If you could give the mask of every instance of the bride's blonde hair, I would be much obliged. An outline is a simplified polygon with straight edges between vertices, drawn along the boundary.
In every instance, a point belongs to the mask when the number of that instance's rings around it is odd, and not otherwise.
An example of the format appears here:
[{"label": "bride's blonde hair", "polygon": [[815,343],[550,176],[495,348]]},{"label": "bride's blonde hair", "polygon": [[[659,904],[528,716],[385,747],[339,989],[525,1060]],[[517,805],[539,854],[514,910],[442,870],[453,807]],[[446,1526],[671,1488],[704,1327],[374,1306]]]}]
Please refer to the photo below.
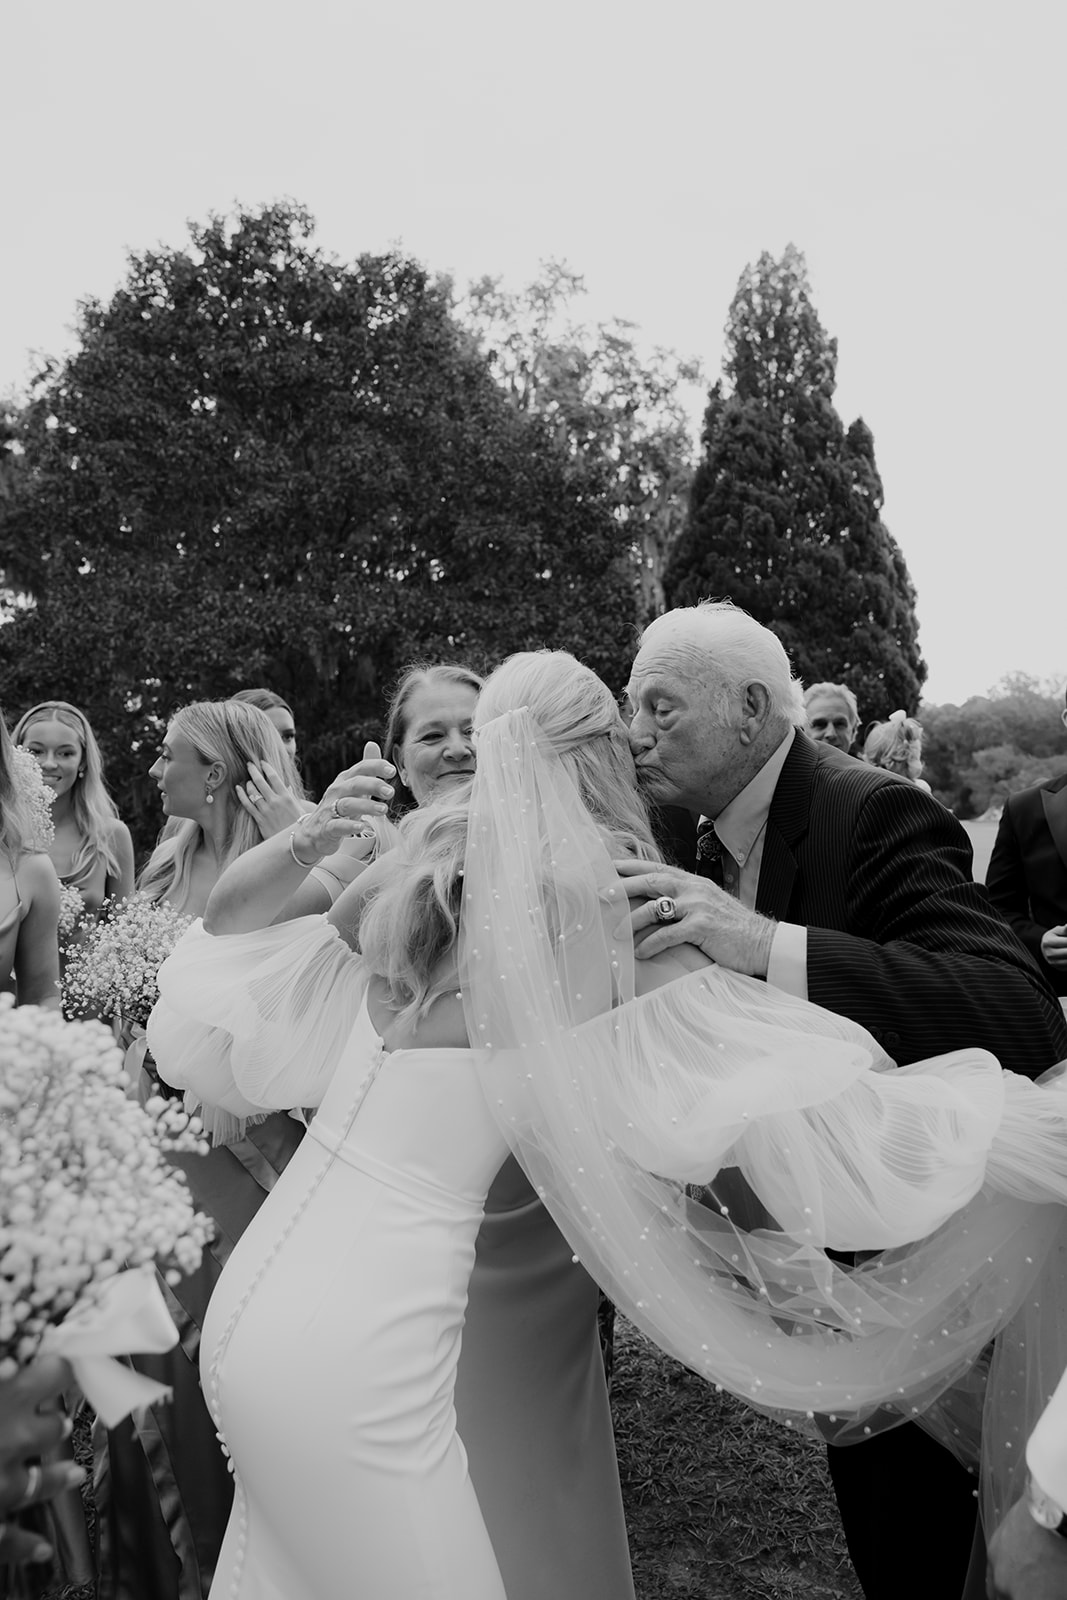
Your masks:
[{"label": "bride's blonde hair", "polygon": [[[611,853],[661,860],[639,792],[625,726],[610,690],[590,669],[565,652],[539,651],[513,655],[486,680],[474,713],[476,744],[478,728],[507,711],[526,707],[575,785],[584,805],[602,829]],[[458,937],[463,866],[466,847],[469,788],[457,795],[454,790],[408,814],[399,824],[397,848],[388,855],[392,870],[366,904],[360,922],[360,947],[369,967],[387,982],[390,999],[405,1019],[419,1016],[457,980],[451,958]]]}]

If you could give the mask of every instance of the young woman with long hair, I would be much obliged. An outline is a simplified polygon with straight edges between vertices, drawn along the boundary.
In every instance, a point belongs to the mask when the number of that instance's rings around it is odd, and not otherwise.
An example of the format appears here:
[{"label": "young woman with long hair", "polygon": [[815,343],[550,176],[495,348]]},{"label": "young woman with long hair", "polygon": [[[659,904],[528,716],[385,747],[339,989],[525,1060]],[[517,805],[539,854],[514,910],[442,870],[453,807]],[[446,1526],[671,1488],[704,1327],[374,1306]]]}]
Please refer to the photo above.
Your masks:
[{"label": "young woman with long hair", "polygon": [[[214,1218],[218,1232],[196,1273],[163,1290],[181,1336],[176,1349],[160,1357],[136,1357],[136,1366],[173,1388],[173,1401],[150,1412],[139,1427],[130,1420],[96,1439],[101,1596],[116,1600],[152,1595],[153,1600],[202,1600],[209,1588],[233,1490],[200,1389],[197,1367],[199,1332],[211,1293],[227,1256],[300,1141],[303,1125],[281,1111],[252,1123],[228,1143],[215,1142],[207,1156],[173,1157],[186,1174],[198,1206]],[[215,882],[228,864],[273,833],[293,827],[305,808],[289,784],[290,761],[269,716],[254,706],[225,700],[188,704],[172,716],[150,774],[159,787],[166,822],[156,846],[138,878],[138,893],[194,918],[202,914]],[[157,1088],[142,1039],[126,1057],[142,1098]]]},{"label": "young woman with long hair", "polygon": [[99,747],[87,717],[79,708],[63,700],[40,701],[22,715],[13,733],[13,741],[30,752],[39,763],[44,781],[54,796],[52,815],[55,837],[48,851],[61,883],[78,889],[87,910],[95,916],[106,899],[122,900],[132,892],[134,877],[134,855],[131,836],[107,790]]},{"label": "young woman with long hair", "polygon": [[18,773],[13,745],[4,720],[0,715],[0,990],[14,988],[18,1004],[34,1004],[57,1010],[60,1005],[57,927],[59,912],[59,887],[54,870],[44,850],[37,819]]}]

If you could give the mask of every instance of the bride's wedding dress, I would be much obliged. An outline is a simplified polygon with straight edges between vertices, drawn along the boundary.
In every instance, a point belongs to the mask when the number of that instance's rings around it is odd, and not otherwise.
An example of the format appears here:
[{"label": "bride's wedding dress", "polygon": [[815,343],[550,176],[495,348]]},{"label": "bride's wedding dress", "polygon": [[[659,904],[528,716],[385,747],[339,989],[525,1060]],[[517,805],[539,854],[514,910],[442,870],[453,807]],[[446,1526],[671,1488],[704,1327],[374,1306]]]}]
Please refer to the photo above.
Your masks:
[{"label": "bride's wedding dress", "polygon": [[219,1430],[237,1463],[235,1504],[212,1590],[214,1600],[432,1600],[504,1600],[505,1592],[455,1427],[453,1393],[466,1298],[486,1193],[508,1150],[486,1105],[470,1050],[384,1050],[363,1004],[321,1107],[270,1199],[239,1241],[210,1305],[202,1340],[202,1380]]}]

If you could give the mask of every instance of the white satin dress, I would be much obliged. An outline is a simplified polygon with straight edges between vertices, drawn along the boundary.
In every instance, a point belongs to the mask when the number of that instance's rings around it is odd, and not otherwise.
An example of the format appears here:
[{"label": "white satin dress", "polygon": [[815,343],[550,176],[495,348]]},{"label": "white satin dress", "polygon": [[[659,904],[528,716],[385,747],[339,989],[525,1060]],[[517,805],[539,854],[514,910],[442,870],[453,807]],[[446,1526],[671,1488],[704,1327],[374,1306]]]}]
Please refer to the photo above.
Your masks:
[{"label": "white satin dress", "polygon": [[209,1307],[202,1338],[202,1382],[216,1422],[235,1463],[236,1499],[210,1595],[213,1600],[507,1600],[456,1428],[454,1388],[468,1286],[487,1191],[508,1150],[488,1110],[469,1050],[385,1050],[364,1004],[332,1082],[303,1142],[231,1256]]}]

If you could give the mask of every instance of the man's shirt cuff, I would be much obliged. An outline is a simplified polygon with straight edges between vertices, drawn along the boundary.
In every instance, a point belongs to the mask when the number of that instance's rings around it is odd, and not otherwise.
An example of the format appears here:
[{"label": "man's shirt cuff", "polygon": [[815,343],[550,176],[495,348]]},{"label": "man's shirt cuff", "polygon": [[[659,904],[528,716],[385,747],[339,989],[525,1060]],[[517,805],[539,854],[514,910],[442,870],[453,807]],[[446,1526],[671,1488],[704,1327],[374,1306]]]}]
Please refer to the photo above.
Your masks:
[{"label": "man's shirt cuff", "polygon": [[807,970],[807,927],[782,922],[777,925],[768,962],[767,982],[803,1000],[808,999]]},{"label": "man's shirt cuff", "polygon": [[1031,1435],[1026,1450],[1027,1465],[1038,1487],[1059,1504],[1062,1508],[1067,1509],[1067,1373],[1065,1373]]}]

